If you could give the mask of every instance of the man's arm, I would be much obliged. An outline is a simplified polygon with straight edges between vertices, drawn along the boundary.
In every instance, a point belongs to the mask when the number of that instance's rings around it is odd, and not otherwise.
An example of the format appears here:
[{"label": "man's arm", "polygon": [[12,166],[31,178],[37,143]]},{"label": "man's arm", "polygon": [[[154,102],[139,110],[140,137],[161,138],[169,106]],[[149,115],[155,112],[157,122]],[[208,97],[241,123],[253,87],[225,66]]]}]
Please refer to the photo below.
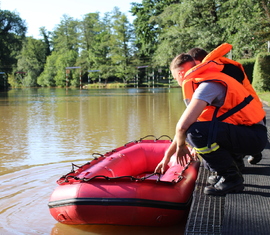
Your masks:
[{"label": "man's arm", "polygon": [[186,133],[189,127],[195,122],[196,122],[203,110],[207,105],[207,102],[197,99],[192,99],[190,103],[187,107],[177,124],[176,127],[176,132],[175,136],[176,144],[176,154],[178,162],[182,165],[186,164],[187,159],[185,158],[186,154],[190,155],[189,151],[187,151],[186,142]]},{"label": "man's arm", "polygon": [[175,152],[177,157],[177,162],[184,166],[187,161],[186,155],[191,156],[188,148],[187,147],[185,142],[186,138],[186,132],[191,125],[195,122],[196,122],[199,116],[207,105],[207,102],[197,99],[192,99],[190,103],[182,115],[176,126],[176,133],[173,141],[168,149],[165,154],[162,160],[157,166],[155,170],[155,172],[163,174],[167,165],[170,160],[171,157]]}]

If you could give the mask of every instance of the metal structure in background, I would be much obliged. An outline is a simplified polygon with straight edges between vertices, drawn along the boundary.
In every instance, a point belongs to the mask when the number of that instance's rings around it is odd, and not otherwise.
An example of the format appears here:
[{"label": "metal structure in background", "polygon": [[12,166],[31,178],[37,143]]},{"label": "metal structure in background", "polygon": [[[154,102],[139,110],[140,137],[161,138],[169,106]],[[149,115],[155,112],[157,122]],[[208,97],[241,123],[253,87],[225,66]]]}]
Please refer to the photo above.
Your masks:
[{"label": "metal structure in background", "polygon": [[[68,83],[69,79],[68,81],[68,75],[70,72],[70,70],[75,69],[79,69],[82,67],[67,67],[65,68],[66,70],[66,88],[68,88]],[[82,89],[82,72],[80,69],[80,89]]]},{"label": "metal structure in background", "polygon": [[[137,73],[136,77],[134,77],[135,82],[134,83],[134,88],[136,86],[138,89],[139,83],[139,74]],[[150,65],[146,65],[142,66],[138,66],[136,67],[139,71],[139,69],[148,68],[149,66]]]}]

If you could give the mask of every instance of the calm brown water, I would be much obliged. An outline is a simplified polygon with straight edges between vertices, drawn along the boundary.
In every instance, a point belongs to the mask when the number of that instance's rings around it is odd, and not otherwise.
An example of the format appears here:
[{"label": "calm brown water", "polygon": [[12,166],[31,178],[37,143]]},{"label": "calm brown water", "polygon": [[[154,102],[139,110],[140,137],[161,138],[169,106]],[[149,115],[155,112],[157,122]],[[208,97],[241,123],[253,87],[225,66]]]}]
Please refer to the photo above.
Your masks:
[{"label": "calm brown water", "polygon": [[74,90],[41,88],[35,89],[11,90],[7,92],[0,92],[0,222],[0,235],[16,235],[21,234],[25,235],[48,234],[54,235],[119,234],[183,234],[184,223],[168,228],[137,227],[127,226],[90,225],[70,226],[57,223],[50,214],[47,205],[50,195],[56,186],[55,181],[61,176],[71,170],[71,162],[80,165],[92,159],[92,153],[105,153],[126,143],[151,134],[156,136],[167,135],[173,137],[176,123],[185,108],[182,99],[181,90],[176,88],[170,89],[153,88],[149,89],[120,89]]}]

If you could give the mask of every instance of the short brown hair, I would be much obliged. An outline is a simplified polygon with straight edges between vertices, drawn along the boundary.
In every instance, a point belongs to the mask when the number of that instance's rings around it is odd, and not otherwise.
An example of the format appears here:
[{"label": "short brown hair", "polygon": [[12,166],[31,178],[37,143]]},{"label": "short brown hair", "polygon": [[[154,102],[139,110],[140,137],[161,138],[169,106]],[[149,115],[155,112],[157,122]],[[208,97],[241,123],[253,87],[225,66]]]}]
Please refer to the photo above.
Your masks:
[{"label": "short brown hair", "polygon": [[183,64],[187,62],[194,62],[195,64],[194,60],[192,56],[186,53],[182,53],[180,54],[173,59],[170,65],[170,70],[171,70],[175,69],[179,67]]},{"label": "short brown hair", "polygon": [[208,54],[204,49],[200,48],[199,48],[195,47],[197,48],[193,48],[187,53],[190,55],[196,60],[198,61],[202,61],[206,56]]}]

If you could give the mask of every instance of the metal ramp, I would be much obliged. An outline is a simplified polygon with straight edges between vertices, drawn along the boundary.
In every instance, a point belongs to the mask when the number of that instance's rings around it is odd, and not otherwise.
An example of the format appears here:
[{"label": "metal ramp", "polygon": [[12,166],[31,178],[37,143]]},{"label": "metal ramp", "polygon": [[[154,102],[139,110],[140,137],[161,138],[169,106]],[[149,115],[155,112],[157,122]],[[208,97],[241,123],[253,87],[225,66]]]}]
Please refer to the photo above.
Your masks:
[{"label": "metal ramp", "polygon": [[188,218],[185,231],[185,235],[266,235],[270,235],[270,151],[268,146],[263,153],[263,159],[256,165],[252,165],[248,164],[246,159],[244,159],[246,167],[243,172],[245,188],[243,192],[235,194],[228,194],[225,196],[210,196],[204,195],[203,190],[206,185],[207,178],[210,173],[201,166],[197,181],[197,185],[194,192],[193,201]]}]

